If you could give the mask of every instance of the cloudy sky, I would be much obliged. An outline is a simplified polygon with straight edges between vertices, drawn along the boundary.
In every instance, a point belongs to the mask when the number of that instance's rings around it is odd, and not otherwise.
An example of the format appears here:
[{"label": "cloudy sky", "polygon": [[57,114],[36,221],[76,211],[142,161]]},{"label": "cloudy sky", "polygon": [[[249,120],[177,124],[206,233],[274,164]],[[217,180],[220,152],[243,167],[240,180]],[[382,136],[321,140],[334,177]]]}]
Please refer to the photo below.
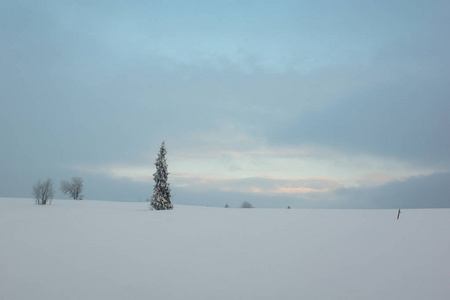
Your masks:
[{"label": "cloudy sky", "polygon": [[[450,38],[450,3],[445,1],[79,1],[39,1],[3,0],[0,6],[0,197],[31,197],[31,187],[39,179],[52,178],[57,189],[60,182],[78,176],[84,178],[86,199],[142,201],[152,196],[154,162],[161,143],[165,140],[174,203],[217,206],[239,206],[242,201],[249,200],[257,207],[350,207],[358,208],[450,207]],[[56,198],[68,198],[57,190]]]}]

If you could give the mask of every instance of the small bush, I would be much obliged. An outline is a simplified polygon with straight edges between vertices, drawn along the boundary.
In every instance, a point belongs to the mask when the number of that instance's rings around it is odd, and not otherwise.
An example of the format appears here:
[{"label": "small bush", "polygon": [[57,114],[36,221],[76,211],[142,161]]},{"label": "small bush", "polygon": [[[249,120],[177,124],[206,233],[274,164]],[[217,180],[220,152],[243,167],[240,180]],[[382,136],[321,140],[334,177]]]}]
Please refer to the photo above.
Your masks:
[{"label": "small bush", "polygon": [[253,208],[253,205],[249,202],[245,201],[241,204],[241,208]]}]

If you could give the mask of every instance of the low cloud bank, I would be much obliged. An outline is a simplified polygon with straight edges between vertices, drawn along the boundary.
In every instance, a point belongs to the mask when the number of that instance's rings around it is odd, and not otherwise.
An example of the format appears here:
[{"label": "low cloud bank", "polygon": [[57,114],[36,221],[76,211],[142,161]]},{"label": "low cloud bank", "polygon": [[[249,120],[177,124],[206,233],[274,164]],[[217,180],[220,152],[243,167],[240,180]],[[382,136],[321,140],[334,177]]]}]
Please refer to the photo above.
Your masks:
[{"label": "low cloud bank", "polygon": [[339,199],[336,204],[343,208],[450,208],[450,171],[443,173],[438,173],[427,176],[418,176],[402,181],[394,181],[381,186],[370,188],[363,188],[343,189],[337,190],[336,194]]},{"label": "low cloud bank", "polygon": [[287,194],[283,195],[271,195],[231,192],[215,191],[193,191],[183,188],[177,188],[174,201],[175,203],[191,205],[217,206],[219,207],[227,204],[231,207],[238,207],[244,201],[250,201],[255,207],[262,208],[285,208],[289,206],[293,208],[325,208],[348,209],[372,209],[425,208],[450,208],[450,172],[438,173],[427,176],[422,176],[412,177],[403,181],[395,181],[376,187],[354,188],[343,188],[336,190],[333,196],[328,198],[322,197],[315,199],[306,199],[302,197]]}]

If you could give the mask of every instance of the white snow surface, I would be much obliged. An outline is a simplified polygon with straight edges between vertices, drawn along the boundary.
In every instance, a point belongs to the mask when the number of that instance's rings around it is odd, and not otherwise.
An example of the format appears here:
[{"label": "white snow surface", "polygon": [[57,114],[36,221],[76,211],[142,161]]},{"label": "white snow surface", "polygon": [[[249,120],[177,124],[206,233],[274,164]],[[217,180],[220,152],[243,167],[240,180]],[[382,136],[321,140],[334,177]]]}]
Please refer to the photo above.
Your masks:
[{"label": "white snow surface", "polygon": [[397,210],[327,210],[210,208],[204,207],[176,206],[170,211],[150,211],[147,203],[133,203],[83,200],[54,200],[50,206],[36,206],[33,199],[0,198],[0,299],[43,299],[47,300],[76,299],[216,299],[409,299],[450,299],[450,209],[403,210],[397,221]]}]

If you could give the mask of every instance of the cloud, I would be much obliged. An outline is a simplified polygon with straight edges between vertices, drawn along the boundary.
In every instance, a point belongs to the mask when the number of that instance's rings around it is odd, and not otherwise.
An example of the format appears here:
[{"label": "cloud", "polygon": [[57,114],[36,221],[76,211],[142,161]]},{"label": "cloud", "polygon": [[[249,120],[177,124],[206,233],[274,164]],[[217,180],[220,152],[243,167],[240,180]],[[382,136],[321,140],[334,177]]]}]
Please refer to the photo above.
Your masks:
[{"label": "cloud", "polygon": [[426,176],[415,176],[402,181],[394,181],[377,187],[365,188],[340,189],[336,191],[337,200],[335,205],[345,208],[351,207],[358,208],[450,208],[450,173],[446,172],[444,173],[437,173]]},{"label": "cloud", "polygon": [[[328,101],[327,105],[306,110],[292,109],[292,117],[275,125],[269,139],[274,144],[302,145],[309,143],[326,146],[347,152],[360,153],[403,159],[417,165],[427,165],[431,167],[442,167],[444,171],[450,167],[450,155],[445,149],[450,148],[450,139],[446,129],[450,127],[450,122],[447,113],[450,109],[450,103],[447,99],[450,94],[450,89],[444,81],[450,74],[450,62],[446,54],[450,49],[450,43],[445,39],[434,38],[418,35],[414,43],[407,39],[391,45],[374,60],[372,65],[366,65],[360,69],[357,81],[364,82],[361,88],[348,88],[345,93],[336,95],[333,101]],[[345,78],[350,78],[356,73],[343,67],[335,71]],[[326,91],[329,85],[326,80],[322,80],[322,86]]]},{"label": "cloud", "polygon": [[450,193],[450,173],[437,173],[432,175],[412,177],[401,181],[395,181],[375,187],[341,188],[334,190],[333,197],[303,197],[303,195],[279,194],[275,197],[269,194],[246,193],[229,191],[222,192],[207,190],[200,191],[183,188],[177,188],[177,203],[190,205],[195,204],[199,204],[209,206],[223,206],[228,203],[231,207],[239,207],[243,201],[249,201],[257,207],[285,208],[290,205],[293,208],[323,208],[328,209],[333,208],[346,209],[350,208],[367,209],[391,209],[438,208],[450,208],[450,201],[448,197]]},{"label": "cloud", "polygon": [[177,187],[181,187],[187,190],[196,191],[218,191],[248,194],[269,195],[273,196],[286,194],[290,195],[301,196],[305,198],[311,198],[317,193],[327,193],[343,186],[337,180],[325,178],[294,179],[258,178],[218,179],[203,177],[196,177],[189,174],[189,176],[176,174],[173,174],[173,186]]},{"label": "cloud", "polygon": [[[222,131],[187,136],[186,140],[174,141],[174,145],[167,143],[170,180],[172,187],[192,192],[220,192],[279,196],[287,195],[308,200],[321,200],[328,201],[335,198],[335,190],[354,187],[361,188],[378,186],[392,181],[406,179],[412,176],[432,174],[436,170],[425,168],[415,168],[404,161],[375,156],[350,154],[322,147],[276,147],[268,145],[263,139],[249,136],[229,126]],[[77,172],[117,179],[122,178],[131,182],[152,184],[154,171],[153,161],[157,152],[155,147],[155,151],[143,154],[137,164],[121,163],[73,165],[71,168]]]}]

